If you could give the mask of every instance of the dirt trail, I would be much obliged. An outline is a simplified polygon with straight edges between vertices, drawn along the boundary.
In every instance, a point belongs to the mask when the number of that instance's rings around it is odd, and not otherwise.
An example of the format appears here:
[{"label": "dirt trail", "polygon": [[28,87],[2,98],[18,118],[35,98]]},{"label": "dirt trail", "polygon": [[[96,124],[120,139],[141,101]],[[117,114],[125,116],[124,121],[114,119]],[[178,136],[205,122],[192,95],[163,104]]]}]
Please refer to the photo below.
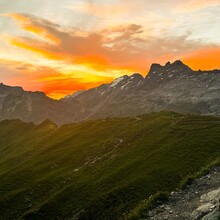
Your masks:
[{"label": "dirt trail", "polygon": [[220,220],[220,213],[219,209],[220,199],[220,167],[212,168],[208,174],[196,180],[190,185],[185,188],[180,190],[176,192],[172,192],[169,200],[161,205],[154,209],[149,212],[150,219],[155,220],[194,220],[192,219],[199,220]]}]

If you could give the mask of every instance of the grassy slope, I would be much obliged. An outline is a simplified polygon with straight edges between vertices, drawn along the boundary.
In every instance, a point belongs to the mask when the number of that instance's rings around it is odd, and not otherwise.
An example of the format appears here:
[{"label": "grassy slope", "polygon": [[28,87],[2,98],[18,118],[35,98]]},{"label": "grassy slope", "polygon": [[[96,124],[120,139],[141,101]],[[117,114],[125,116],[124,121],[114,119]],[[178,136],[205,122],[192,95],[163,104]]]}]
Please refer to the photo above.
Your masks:
[{"label": "grassy slope", "polygon": [[138,117],[119,119],[100,120],[62,126],[58,128],[48,121],[38,126],[31,124],[26,124],[19,121],[5,121],[0,123],[0,219],[66,219],[70,218],[87,219],[118,219],[123,217],[143,200],[160,191],[172,191],[188,175],[196,172],[216,159],[220,157],[220,119],[218,118],[184,115],[173,113],[161,112]]}]

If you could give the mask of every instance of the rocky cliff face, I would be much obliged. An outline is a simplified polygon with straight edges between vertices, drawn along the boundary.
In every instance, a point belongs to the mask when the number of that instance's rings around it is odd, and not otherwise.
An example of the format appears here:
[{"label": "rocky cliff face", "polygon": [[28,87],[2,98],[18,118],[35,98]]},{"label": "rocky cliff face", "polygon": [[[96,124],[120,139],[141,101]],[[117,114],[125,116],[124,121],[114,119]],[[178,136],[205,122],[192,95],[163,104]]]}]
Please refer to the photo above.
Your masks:
[{"label": "rocky cliff face", "polygon": [[164,110],[174,111],[184,113],[192,113],[204,115],[220,115],[220,70],[206,71],[194,71],[180,61],[176,61],[173,63],[168,62],[165,66],[158,64],[153,64],[148,74],[145,78],[141,75],[137,73],[130,76],[126,75],[114,80],[111,84],[104,84],[96,88],[85,91],[81,91],[67,97],[59,101],[52,100],[41,93],[24,92],[22,88],[16,87],[10,87],[0,84],[0,119],[11,118],[18,118],[26,121],[41,122],[47,118],[59,124],[84,120],[111,117],[123,117],[136,115]]},{"label": "rocky cliff face", "polygon": [[161,67],[148,75],[146,79],[149,79],[147,84],[154,84],[154,89],[151,90],[149,94],[152,100],[151,105],[153,105],[153,109],[158,110],[162,109],[175,111],[180,112],[203,114],[220,115],[220,101],[219,96],[220,88],[219,84],[220,80],[220,70],[208,71],[194,71],[179,61],[177,61],[172,64],[167,63],[165,67]]}]

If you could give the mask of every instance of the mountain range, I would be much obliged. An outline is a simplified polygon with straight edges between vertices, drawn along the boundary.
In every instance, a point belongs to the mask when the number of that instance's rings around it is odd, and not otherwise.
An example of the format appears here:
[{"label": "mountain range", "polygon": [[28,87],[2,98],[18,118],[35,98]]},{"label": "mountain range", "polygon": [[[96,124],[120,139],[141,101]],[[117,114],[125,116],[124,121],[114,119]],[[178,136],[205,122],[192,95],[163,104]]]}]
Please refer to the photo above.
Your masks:
[{"label": "mountain range", "polygon": [[104,84],[98,87],[83,91],[79,91],[60,100],[54,100],[48,97],[43,92],[29,92],[25,91],[20,87],[10,87],[0,83],[0,120],[7,119],[20,119],[26,122],[42,123],[46,118],[58,124],[62,124],[81,121],[91,119],[95,119],[113,117],[120,117],[133,116],[153,112],[157,112],[163,110],[173,111],[181,113],[190,113],[204,115],[211,115],[220,116],[220,70],[204,71],[195,71],[183,63],[179,59],[173,63],[168,62],[163,66],[159,64],[152,64],[149,72],[146,77],[136,73],[130,76],[125,75],[108,84]]}]

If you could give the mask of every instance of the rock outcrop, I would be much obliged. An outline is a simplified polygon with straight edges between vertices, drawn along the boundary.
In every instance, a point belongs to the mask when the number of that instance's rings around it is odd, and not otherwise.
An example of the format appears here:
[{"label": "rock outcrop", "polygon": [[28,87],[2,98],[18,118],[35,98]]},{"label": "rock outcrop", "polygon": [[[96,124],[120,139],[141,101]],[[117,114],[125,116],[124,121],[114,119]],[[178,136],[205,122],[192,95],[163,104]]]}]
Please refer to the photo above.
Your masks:
[{"label": "rock outcrop", "polygon": [[165,220],[163,219],[172,220],[219,220],[220,218],[220,184],[220,167],[216,167],[211,170],[208,174],[198,179],[194,180],[193,183],[178,191],[172,192],[167,202],[159,205],[154,209],[149,211],[149,219],[156,220]]},{"label": "rock outcrop", "polygon": [[220,218],[220,196],[220,188],[202,195],[200,198],[200,205],[191,215],[192,219],[198,220],[196,219],[209,220],[219,220]]}]

